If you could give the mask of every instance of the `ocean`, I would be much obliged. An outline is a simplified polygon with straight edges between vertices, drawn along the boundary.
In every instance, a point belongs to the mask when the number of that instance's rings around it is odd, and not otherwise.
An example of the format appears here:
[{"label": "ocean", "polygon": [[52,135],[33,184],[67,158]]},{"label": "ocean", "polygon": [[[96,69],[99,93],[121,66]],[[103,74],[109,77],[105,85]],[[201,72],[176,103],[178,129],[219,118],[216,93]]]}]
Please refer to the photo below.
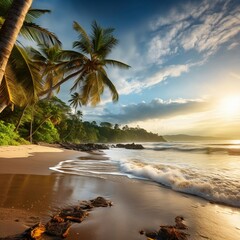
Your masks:
[{"label": "ocean", "polygon": [[141,179],[155,182],[162,186],[169,188],[175,191],[198,196],[210,201],[236,207],[240,207],[240,141],[234,141],[229,141],[169,142],[147,143],[141,143],[145,149],[141,150],[133,150],[114,148],[104,151],[106,158],[102,157],[99,161],[97,154],[95,160],[92,154],[90,159],[71,159],[61,162],[56,166],[51,168],[52,170],[63,173],[104,178],[109,179],[114,176],[116,178],[125,177],[133,179]]}]

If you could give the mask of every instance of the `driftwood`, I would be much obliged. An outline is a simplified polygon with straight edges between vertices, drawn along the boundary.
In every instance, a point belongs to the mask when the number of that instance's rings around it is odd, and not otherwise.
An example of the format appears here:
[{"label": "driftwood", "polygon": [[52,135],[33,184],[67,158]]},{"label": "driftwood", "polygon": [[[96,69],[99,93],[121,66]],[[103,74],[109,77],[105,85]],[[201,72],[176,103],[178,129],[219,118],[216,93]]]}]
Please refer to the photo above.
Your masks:
[{"label": "driftwood", "polygon": [[112,206],[112,202],[102,197],[98,197],[88,201],[81,201],[78,206],[75,206],[67,208],[61,209],[59,213],[55,215],[44,225],[39,223],[29,228],[21,234],[13,236],[6,237],[4,238],[0,238],[0,240],[32,240],[36,239],[39,240],[44,239],[44,235],[52,236],[53,238],[57,237],[58,238],[63,238],[67,237],[69,230],[71,226],[72,222],[76,222],[80,223],[89,215],[89,211],[96,207],[105,207]]},{"label": "driftwood", "polygon": [[149,232],[141,230],[139,233],[143,235],[143,234],[150,239],[157,240],[187,240],[189,235],[189,234],[186,233],[180,230],[186,230],[187,228],[187,226],[183,223],[184,219],[183,217],[179,216],[178,215],[175,219],[175,223],[177,223],[173,226],[160,226],[160,227],[159,231]]}]

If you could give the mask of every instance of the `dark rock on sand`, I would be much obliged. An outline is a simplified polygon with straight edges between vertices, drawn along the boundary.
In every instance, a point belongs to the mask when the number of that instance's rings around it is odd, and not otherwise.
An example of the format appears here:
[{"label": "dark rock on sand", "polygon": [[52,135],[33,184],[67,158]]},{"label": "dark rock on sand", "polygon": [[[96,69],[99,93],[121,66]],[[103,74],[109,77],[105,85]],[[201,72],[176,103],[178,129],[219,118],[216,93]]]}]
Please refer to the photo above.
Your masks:
[{"label": "dark rock on sand", "polygon": [[0,238],[0,240],[27,240],[40,239],[42,235],[45,231],[46,230],[45,226],[39,223],[40,224],[36,224],[26,230],[21,234],[16,235],[2,238]]},{"label": "dark rock on sand", "polygon": [[116,148],[120,148],[131,149],[137,149],[138,150],[139,149],[140,150],[145,148],[140,144],[137,144],[133,143],[131,144],[116,144]]},{"label": "dark rock on sand", "polygon": [[97,199],[90,200],[91,204],[95,207],[106,207],[111,206],[114,204],[110,201],[105,199],[106,198],[100,197],[95,198]]},{"label": "dark rock on sand", "polygon": [[60,237],[64,238],[67,237],[71,224],[70,221],[64,221],[66,220],[58,216],[54,216],[46,225],[46,229],[45,233],[52,236]]},{"label": "dark rock on sand", "polygon": [[78,151],[87,151],[102,150],[109,149],[109,147],[105,144],[96,144],[92,143],[82,144],[64,143],[59,144],[64,148],[67,149]]},{"label": "dark rock on sand", "polygon": [[183,223],[184,219],[183,217],[179,216],[178,215],[175,219],[175,221],[176,225],[172,226],[160,226],[160,227],[159,231],[150,232],[146,232],[142,230],[141,229],[140,234],[145,234],[145,236],[151,239],[158,240],[187,240],[189,235],[189,234],[179,230],[183,230],[187,229],[187,226]]},{"label": "dark rock on sand", "polygon": [[76,222],[80,223],[88,216],[88,212],[95,207],[105,207],[112,206],[112,202],[102,197],[98,197],[88,201],[81,201],[78,206],[74,206],[69,208],[61,209],[60,213],[54,216],[48,221],[46,225],[38,224],[31,227],[21,234],[19,235],[11,236],[3,238],[0,238],[0,240],[32,240],[36,239],[37,240],[44,239],[48,236],[52,236],[52,239],[63,238],[67,237],[69,230],[71,226],[71,222]]},{"label": "dark rock on sand", "polygon": [[75,222],[79,222],[79,223],[83,221],[85,217],[86,218],[88,216],[88,212],[84,210],[83,210],[79,207],[71,207],[73,208],[63,209],[62,209],[59,215],[59,217],[64,219],[65,220],[69,220]]}]

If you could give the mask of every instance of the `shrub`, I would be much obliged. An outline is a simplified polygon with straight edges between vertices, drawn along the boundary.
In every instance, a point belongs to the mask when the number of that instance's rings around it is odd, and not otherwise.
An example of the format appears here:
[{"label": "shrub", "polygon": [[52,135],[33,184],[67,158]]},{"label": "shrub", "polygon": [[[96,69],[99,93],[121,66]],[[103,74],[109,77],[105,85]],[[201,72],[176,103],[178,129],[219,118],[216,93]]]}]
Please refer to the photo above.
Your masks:
[{"label": "shrub", "polygon": [[15,126],[13,124],[4,122],[5,121],[0,120],[0,145],[13,145],[26,144],[26,141],[20,137],[18,133],[16,132],[14,132]]},{"label": "shrub", "polygon": [[52,122],[48,120],[48,121],[45,122],[33,136],[34,143],[35,142],[40,142],[53,143],[59,141],[59,135],[57,130],[54,126]]}]

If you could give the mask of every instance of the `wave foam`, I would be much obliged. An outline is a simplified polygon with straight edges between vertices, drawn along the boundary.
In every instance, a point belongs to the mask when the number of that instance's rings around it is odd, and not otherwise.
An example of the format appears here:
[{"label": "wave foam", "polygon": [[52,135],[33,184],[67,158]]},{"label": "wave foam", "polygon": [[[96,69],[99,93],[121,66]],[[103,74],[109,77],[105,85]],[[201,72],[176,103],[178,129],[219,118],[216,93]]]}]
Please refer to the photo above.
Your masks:
[{"label": "wave foam", "polygon": [[199,196],[208,200],[212,201],[226,204],[238,207],[240,207],[240,184],[236,179],[236,181],[224,179],[220,176],[209,177],[209,176],[201,174],[193,169],[180,168],[167,165],[158,165],[154,166],[133,161],[131,162],[127,161],[125,162],[121,162],[120,165],[121,170],[129,174],[139,177],[148,178],[146,179],[152,180],[170,188],[177,191]]}]

